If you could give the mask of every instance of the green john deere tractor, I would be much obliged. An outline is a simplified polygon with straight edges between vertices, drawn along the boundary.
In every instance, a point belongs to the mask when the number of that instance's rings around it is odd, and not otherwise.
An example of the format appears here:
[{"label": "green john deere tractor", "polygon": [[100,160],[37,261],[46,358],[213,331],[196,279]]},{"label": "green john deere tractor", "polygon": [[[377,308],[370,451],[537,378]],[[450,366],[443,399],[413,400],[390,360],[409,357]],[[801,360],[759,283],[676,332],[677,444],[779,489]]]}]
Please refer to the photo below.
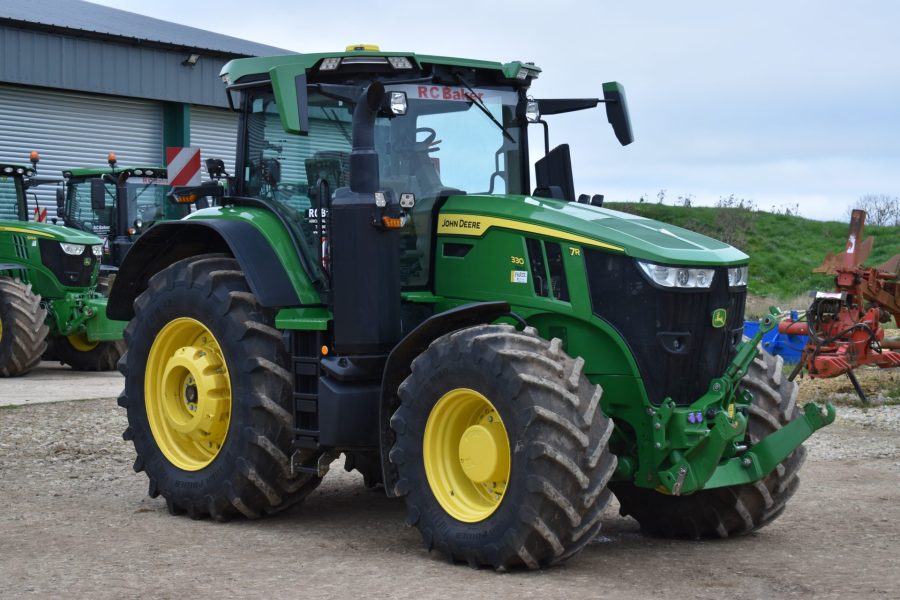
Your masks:
[{"label": "green john deere tractor", "polygon": [[110,297],[108,316],[128,321],[122,404],[130,421],[124,435],[138,451],[134,470],[147,472],[150,496],[163,495],[171,512],[222,520],[265,516],[297,503],[314,490],[339,454],[372,485],[406,502],[408,523],[419,528],[426,547],[475,566],[538,568],[571,557],[598,534],[602,511],[613,493],[644,530],[656,535],[699,538],[742,535],[774,521],[797,488],[805,438],[834,419],[834,408],[797,407],[795,385],[782,376],[782,362],[757,350],[761,334],[742,342],[748,256],[725,244],[676,227],[604,209],[600,196],[575,198],[567,145],[544,152],[531,179],[527,127],[550,115],[604,105],[620,143],[633,140],[622,85],[607,82],[602,99],[531,99],[527,90],[541,70],[530,63],[501,63],[389,52],[362,45],[342,52],[234,60],[222,72],[229,98],[241,114],[237,166],[227,194],[215,185],[172,190],[179,201],[214,195],[218,205],[147,230],[128,253]]},{"label": "green john deere tractor", "polygon": [[166,196],[170,190],[167,179],[167,170],[162,167],[117,167],[115,154],[108,155],[109,168],[76,168],[63,170],[64,186],[57,189],[57,213],[66,226],[92,233],[103,239],[102,272],[114,272],[121,265],[125,255],[144,228],[148,227],[158,220],[178,220],[190,212],[190,205],[179,205],[168,202]]},{"label": "green john deere tractor", "polygon": [[28,222],[26,190],[49,180],[35,176],[35,168],[14,164],[0,164],[0,377],[19,376],[33,369],[48,351],[53,357],[77,370],[112,370],[124,351],[122,333],[125,323],[107,320],[106,315],[106,299],[95,290],[101,253],[101,240],[92,234],[43,222]]}]

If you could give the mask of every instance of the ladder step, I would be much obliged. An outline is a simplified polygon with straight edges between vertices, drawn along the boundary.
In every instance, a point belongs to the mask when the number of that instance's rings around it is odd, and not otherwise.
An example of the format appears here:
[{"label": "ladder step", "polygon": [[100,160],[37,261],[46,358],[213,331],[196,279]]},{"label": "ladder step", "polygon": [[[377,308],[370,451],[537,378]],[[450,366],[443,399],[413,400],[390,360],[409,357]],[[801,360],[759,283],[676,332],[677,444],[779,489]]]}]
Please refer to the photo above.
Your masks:
[{"label": "ladder step", "polygon": [[318,376],[318,362],[303,362],[295,361],[294,368],[294,372],[295,376]]},{"label": "ladder step", "polygon": [[[291,335],[291,347],[292,351],[291,364],[294,391],[292,395],[294,423],[294,446],[303,449],[319,449],[318,441],[320,433],[318,429],[318,379],[320,372],[320,362],[319,349],[323,344],[320,332],[293,331]],[[306,473],[319,473],[322,466],[307,467],[303,465],[294,465],[295,470]]]},{"label": "ladder step", "polygon": [[298,412],[309,413],[317,413],[317,403],[315,399],[295,399],[295,408]]}]

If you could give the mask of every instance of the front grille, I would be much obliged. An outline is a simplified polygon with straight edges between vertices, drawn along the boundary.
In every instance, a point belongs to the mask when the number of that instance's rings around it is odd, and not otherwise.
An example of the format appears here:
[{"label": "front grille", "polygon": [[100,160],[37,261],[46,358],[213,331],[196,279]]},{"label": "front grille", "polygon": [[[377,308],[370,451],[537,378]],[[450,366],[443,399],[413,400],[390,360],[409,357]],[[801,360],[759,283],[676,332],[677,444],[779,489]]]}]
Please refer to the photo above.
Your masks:
[{"label": "front grille", "polygon": [[59,242],[48,240],[40,240],[41,259],[43,264],[52,271],[63,286],[74,287],[86,287],[90,285],[93,273],[98,260],[92,253],[88,245],[82,254],[77,256],[67,254],[63,251]]},{"label": "front grille", "polygon": [[28,259],[28,252],[27,243],[24,237],[16,235],[11,239],[13,239],[14,251],[17,258],[24,259]]},{"label": "front grille", "polygon": [[[726,267],[716,268],[712,288],[703,290],[673,290],[652,285],[642,274],[632,258],[585,248],[585,258],[593,312],[613,326],[622,336],[632,350],[651,403],[658,404],[670,396],[679,405],[690,404],[706,392],[712,378],[720,376],[734,355],[735,345],[741,340],[746,291],[729,291]],[[712,312],[720,307],[727,310],[726,327],[717,328],[712,326]]]}]

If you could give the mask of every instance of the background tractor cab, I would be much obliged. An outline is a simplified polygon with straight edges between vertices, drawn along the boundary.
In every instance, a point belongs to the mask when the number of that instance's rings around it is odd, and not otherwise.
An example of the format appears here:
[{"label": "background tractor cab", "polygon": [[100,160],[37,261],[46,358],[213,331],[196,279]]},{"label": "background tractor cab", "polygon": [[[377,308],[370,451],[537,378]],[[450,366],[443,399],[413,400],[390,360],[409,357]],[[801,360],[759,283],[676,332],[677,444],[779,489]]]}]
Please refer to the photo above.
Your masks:
[{"label": "background tractor cab", "polygon": [[172,204],[166,200],[169,189],[166,169],[162,167],[118,167],[114,153],[108,155],[109,168],[78,168],[63,171],[64,184],[57,192],[57,213],[66,226],[93,233],[101,238],[104,244],[103,267],[118,268],[134,241],[147,227],[160,220],[178,220],[190,212],[190,207]]},{"label": "background tractor cab", "polygon": [[31,168],[21,165],[9,164],[0,166],[0,177],[5,185],[0,186],[0,220],[11,220],[43,222],[47,221],[47,212],[46,207],[41,207],[35,194],[28,191],[40,185],[54,185],[60,182],[59,178],[41,176],[37,175],[38,165],[40,157],[38,152],[32,151],[29,157]]}]

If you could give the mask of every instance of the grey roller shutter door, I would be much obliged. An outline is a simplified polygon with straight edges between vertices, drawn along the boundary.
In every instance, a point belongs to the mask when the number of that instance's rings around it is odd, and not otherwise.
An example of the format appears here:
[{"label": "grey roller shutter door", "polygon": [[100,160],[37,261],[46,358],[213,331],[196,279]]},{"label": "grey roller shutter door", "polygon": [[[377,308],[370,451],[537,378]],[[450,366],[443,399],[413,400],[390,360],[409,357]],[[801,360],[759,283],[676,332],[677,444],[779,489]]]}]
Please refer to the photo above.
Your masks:
[{"label": "grey roller shutter door", "polygon": [[236,153],[238,120],[238,113],[229,110],[198,106],[192,106],[190,117],[190,145],[201,149],[201,166],[204,180],[207,176],[205,162],[206,158],[218,158],[224,161],[226,170],[229,174],[234,175],[234,165]]},{"label": "grey roller shutter door", "polygon": [[[71,93],[39,88],[0,86],[0,162],[27,163],[30,151],[37,150],[41,156],[38,171],[40,175],[60,177],[63,169],[76,167],[105,166],[108,152],[115,152],[120,165],[160,165],[163,161],[162,136],[162,109],[160,103],[118,97]],[[34,190],[42,207],[47,209],[49,217],[55,215],[55,189],[51,186],[41,186]],[[33,209],[33,199],[29,196],[29,216]]]}]

